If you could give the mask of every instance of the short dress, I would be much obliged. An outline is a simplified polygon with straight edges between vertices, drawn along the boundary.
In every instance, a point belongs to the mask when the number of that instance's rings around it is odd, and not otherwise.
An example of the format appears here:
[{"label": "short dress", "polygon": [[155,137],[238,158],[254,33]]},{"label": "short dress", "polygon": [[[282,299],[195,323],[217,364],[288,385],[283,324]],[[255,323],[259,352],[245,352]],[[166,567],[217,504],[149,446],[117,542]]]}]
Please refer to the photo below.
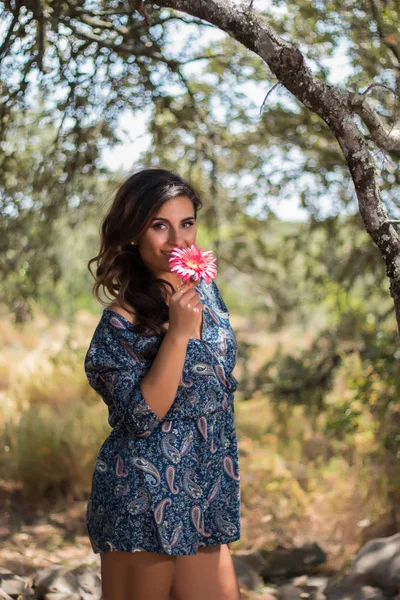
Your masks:
[{"label": "short dress", "polygon": [[86,512],[86,524],[93,552],[122,551],[133,552],[143,550],[165,555],[195,555],[200,547],[229,543],[240,539],[240,478],[238,449],[234,417],[234,395],[238,382],[232,374],[237,358],[237,341],[229,321],[229,312],[214,280],[208,284],[202,278],[195,288],[204,306],[201,339],[189,338],[181,379],[172,405],[163,418],[158,417],[144,399],[139,384],[151,365],[163,339],[163,335],[144,336],[127,319],[108,308],[104,309],[86,354],[84,365],[89,383],[100,395],[108,407],[108,421],[112,429],[97,454]]}]

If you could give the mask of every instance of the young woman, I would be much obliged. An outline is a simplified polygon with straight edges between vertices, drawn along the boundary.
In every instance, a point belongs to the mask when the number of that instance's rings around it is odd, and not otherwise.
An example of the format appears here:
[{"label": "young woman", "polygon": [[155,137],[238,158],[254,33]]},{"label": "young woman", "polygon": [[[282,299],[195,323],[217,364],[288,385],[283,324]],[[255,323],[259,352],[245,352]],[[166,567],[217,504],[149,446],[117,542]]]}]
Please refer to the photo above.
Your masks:
[{"label": "young woman", "polygon": [[201,202],[193,187],[176,174],[163,169],[144,169],[131,176],[119,189],[102,225],[100,253],[88,263],[96,263],[94,294],[101,303],[100,288],[112,301],[103,311],[85,358],[85,370],[90,384],[108,405],[108,421],[112,429],[99,451],[93,475],[91,492],[87,506],[87,529],[94,553],[100,553],[103,600],[238,600],[240,595],[230,550],[231,542],[240,539],[240,483],[238,453],[234,419],[234,393],[238,383],[231,373],[236,363],[237,343],[229,322],[229,313],[215,282],[183,283],[169,267],[168,254],[175,248],[186,248],[196,242],[196,221]]}]

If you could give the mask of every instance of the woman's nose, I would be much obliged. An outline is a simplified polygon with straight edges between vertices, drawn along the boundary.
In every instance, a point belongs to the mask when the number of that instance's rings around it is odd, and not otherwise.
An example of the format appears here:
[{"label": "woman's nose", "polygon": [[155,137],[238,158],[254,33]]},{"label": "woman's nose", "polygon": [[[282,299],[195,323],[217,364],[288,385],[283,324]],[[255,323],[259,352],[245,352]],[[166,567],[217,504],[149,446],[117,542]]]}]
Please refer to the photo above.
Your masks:
[{"label": "woman's nose", "polygon": [[172,245],[179,246],[183,243],[184,235],[185,234],[181,231],[176,231],[171,228],[170,231],[169,241]]}]

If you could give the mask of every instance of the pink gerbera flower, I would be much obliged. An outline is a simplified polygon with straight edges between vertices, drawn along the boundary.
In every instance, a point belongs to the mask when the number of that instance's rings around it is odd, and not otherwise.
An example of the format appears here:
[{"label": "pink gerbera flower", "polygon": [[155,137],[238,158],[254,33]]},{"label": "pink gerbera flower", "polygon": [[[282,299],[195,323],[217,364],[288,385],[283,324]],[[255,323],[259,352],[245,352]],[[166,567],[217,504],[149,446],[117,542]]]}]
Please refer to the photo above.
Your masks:
[{"label": "pink gerbera flower", "polygon": [[176,272],[179,277],[184,281],[192,280],[197,282],[202,276],[208,285],[217,274],[217,269],[215,264],[216,260],[211,251],[202,251],[195,243],[191,247],[182,249],[178,248],[174,249],[170,254],[169,263],[172,272]]}]

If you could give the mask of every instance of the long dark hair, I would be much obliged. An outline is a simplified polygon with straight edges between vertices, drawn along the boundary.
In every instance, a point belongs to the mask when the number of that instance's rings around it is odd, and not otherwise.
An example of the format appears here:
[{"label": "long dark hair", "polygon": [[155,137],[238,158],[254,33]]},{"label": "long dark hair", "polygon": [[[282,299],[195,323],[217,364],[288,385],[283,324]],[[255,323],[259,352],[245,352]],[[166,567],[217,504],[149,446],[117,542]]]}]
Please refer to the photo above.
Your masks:
[{"label": "long dark hair", "polygon": [[[174,291],[173,286],[166,280],[155,277],[142,261],[137,245],[131,244],[147,227],[165,202],[179,196],[186,196],[193,202],[195,217],[202,206],[201,200],[192,186],[175,173],[161,168],[145,168],[131,175],[119,188],[101,226],[101,241],[99,254],[88,262],[88,268],[95,280],[92,293],[101,304],[108,305],[99,296],[100,287],[109,299],[115,299],[118,295],[118,302],[131,314],[130,306],[134,309],[136,320],[135,326],[143,335],[162,334],[161,325],[168,321],[168,307],[166,303],[167,285]],[[91,263],[97,263],[96,272],[92,272]]]}]

